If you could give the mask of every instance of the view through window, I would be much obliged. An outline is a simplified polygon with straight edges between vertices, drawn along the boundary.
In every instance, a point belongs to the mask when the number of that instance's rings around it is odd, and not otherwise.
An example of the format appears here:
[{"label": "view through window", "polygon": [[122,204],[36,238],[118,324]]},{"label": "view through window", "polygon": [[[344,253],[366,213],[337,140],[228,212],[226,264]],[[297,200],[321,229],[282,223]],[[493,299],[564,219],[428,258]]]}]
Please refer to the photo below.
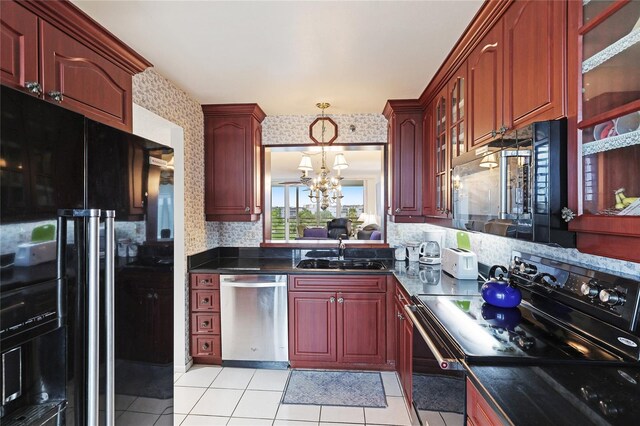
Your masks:
[{"label": "view through window", "polygon": [[[341,186],[342,198],[332,199],[327,209],[322,209],[320,200],[310,198],[311,191],[308,186],[299,181],[302,173],[297,167],[303,155],[311,157],[314,168],[308,175],[314,178],[319,173],[321,155],[307,146],[293,148],[289,147],[283,148],[272,147],[266,148],[269,152],[270,181],[267,201],[271,227],[267,234],[273,242],[293,242],[301,240],[330,239],[340,236],[355,240],[370,239],[374,230],[379,232],[374,235],[376,242],[382,242],[382,205],[384,198],[383,170],[384,146],[328,147],[332,151],[327,152],[327,165],[330,169],[336,155],[341,152],[345,157],[350,167],[340,171],[342,177]],[[337,176],[337,170],[331,170],[330,176]],[[330,231],[337,227],[341,227],[339,231]]]}]

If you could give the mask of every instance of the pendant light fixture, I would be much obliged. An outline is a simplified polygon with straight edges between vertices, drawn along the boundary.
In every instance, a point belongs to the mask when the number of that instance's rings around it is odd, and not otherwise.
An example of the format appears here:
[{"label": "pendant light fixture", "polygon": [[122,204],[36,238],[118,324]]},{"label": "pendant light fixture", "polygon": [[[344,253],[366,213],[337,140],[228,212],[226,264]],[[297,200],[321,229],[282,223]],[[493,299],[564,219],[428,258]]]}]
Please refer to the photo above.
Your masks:
[{"label": "pendant light fixture", "polygon": [[302,156],[298,169],[302,171],[302,175],[300,181],[310,189],[309,197],[312,202],[320,202],[320,208],[325,211],[330,205],[334,205],[338,199],[343,199],[341,183],[343,178],[340,174],[341,170],[348,168],[348,164],[343,153],[337,154],[334,160],[333,169],[337,171],[337,176],[330,176],[331,172],[327,167],[325,146],[333,143],[337,137],[338,126],[331,118],[325,116],[324,111],[331,105],[328,103],[319,103],[315,105],[321,109],[321,116],[316,119],[310,126],[310,138],[321,147],[321,167],[319,172],[316,177],[310,177],[309,172],[314,171],[311,162],[311,158],[307,155]]}]

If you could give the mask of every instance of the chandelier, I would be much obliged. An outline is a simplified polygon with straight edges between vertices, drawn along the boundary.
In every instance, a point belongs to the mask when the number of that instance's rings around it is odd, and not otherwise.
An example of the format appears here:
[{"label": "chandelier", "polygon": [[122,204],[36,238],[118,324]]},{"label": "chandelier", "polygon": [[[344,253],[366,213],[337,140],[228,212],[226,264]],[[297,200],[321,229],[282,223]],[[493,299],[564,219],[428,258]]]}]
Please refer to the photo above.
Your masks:
[{"label": "chandelier", "polygon": [[[331,105],[328,103],[319,103],[315,105],[322,110],[322,114],[310,126],[310,138],[321,147],[321,167],[319,172],[316,177],[309,176],[309,172],[313,171],[313,167],[309,155],[303,155],[297,170],[303,171],[300,181],[309,188],[309,197],[312,203],[320,203],[320,209],[325,210],[331,205],[335,205],[338,200],[343,198],[341,183],[343,178],[340,174],[341,170],[349,168],[343,153],[338,153],[334,160],[333,169],[337,171],[337,176],[330,176],[331,171],[327,167],[325,146],[332,144],[337,137],[337,124],[330,118],[325,116],[323,111]],[[320,133],[320,140],[317,139],[318,130]],[[325,142],[325,136],[329,136],[327,142]],[[331,135],[327,135],[330,131]]]}]

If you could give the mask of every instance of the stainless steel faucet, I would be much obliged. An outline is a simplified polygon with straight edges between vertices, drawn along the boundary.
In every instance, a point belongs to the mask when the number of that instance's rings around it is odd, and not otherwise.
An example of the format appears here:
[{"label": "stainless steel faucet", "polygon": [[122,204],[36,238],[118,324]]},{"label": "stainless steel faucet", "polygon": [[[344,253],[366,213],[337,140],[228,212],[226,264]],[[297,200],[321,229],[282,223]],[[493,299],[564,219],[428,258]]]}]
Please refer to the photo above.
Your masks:
[{"label": "stainless steel faucet", "polygon": [[342,237],[339,237],[338,251],[339,259],[340,260],[344,260],[344,251],[346,246],[344,242],[342,241]]}]

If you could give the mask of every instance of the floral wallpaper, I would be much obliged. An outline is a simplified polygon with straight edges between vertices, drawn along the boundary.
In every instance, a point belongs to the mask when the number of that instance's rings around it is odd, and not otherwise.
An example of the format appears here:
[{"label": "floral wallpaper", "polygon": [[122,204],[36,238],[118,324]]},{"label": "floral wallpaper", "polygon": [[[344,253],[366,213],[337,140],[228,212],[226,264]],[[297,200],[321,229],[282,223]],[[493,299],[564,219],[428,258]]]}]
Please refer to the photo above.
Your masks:
[{"label": "floral wallpaper", "polygon": [[[338,137],[334,143],[387,143],[387,121],[382,114],[348,114],[336,115],[326,114],[335,121],[338,126]],[[263,122],[263,145],[293,144],[298,145],[314,143],[309,139],[309,126],[318,115],[281,115],[279,116],[267,116]],[[218,246],[257,247],[263,240],[263,225],[261,220],[257,222],[230,222],[218,223],[208,222],[207,226],[211,231],[211,235],[217,235]],[[350,126],[354,126],[352,131]]]},{"label": "floral wallpaper", "polygon": [[[479,262],[489,265],[500,264],[506,265],[510,260],[512,250],[535,254],[545,257],[606,271],[620,272],[640,277],[640,264],[632,262],[581,253],[575,249],[569,249],[522,241],[491,235],[479,233],[469,233],[471,245],[471,250],[477,254]],[[457,230],[425,224],[399,224],[388,222],[387,234],[389,243],[391,247],[407,241],[422,241],[423,230],[432,229],[444,229],[447,231],[445,247],[456,247],[456,234]]]},{"label": "floral wallpaper", "polygon": [[[387,119],[381,114],[343,114],[337,115],[325,114],[335,121],[338,127],[338,137],[334,143],[387,143]],[[285,144],[300,145],[313,143],[309,137],[309,125],[320,115],[282,115],[266,117],[263,123],[263,145],[280,145]]]}]

